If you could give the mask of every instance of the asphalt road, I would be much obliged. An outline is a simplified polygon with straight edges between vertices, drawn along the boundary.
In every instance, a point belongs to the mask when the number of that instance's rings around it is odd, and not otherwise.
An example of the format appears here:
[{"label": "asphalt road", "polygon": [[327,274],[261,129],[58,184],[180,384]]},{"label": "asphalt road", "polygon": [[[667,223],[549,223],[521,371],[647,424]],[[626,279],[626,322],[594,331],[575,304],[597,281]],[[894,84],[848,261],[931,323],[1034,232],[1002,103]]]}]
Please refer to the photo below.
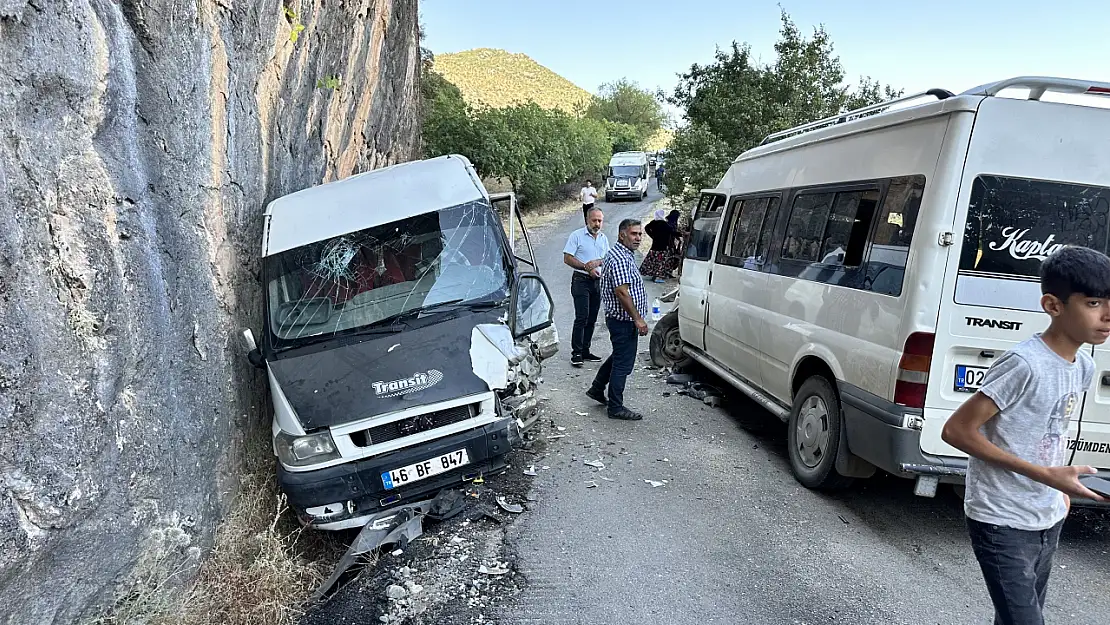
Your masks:
[{"label": "asphalt road", "polygon": [[[545,365],[546,414],[568,437],[550,441],[532,492],[538,502],[509,529],[508,541],[528,584],[495,619],[504,623],[645,624],[649,623],[870,624],[990,624],[992,610],[967,538],[959,498],[944,486],[936,499],[914,497],[911,482],[889,477],[873,478],[834,496],[805,490],[792,478],[785,456],[785,430],[780,421],[741,397],[730,396],[721,409],[709,408],[648,375],[647,338],[642,339],[640,359],[626,391],[627,403],[647,416],[641,423],[607,420],[603,408],[582,396],[598,365],[576,369],[569,366],[569,342],[573,313],[569,292],[570,271],[561,262],[561,249],[571,229],[582,226],[580,215],[570,215],[530,232],[540,265],[557,303],[556,321],[563,345],[559,354]],[[1054,625],[1110,623],[1109,567],[1110,515],[1078,510],[1066,525],[1049,590],[1046,620]],[[650,202],[601,203],[606,213],[605,231],[615,244],[617,224],[621,218],[649,215]],[[594,353],[610,353],[603,321],[594,338]],[[672,285],[648,284],[649,299]],[[582,463],[600,457],[606,469],[599,471]],[[645,480],[668,481],[658,488]],[[557,431],[545,424],[544,437]]]}]

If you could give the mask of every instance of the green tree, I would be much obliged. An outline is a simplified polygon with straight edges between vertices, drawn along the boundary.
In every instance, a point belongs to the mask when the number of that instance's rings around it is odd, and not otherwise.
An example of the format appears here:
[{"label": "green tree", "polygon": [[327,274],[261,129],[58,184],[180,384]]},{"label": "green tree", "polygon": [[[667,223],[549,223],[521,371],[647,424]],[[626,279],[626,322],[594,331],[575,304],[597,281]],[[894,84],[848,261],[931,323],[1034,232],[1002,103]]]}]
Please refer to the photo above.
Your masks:
[{"label": "green tree", "polygon": [[[591,100],[584,112],[587,118],[605,121],[629,126],[635,129],[635,140],[632,146],[622,149],[638,149],[655,133],[662,128],[665,117],[660,101],[650,92],[641,88],[634,82],[623,78],[613,82],[604,84],[600,88],[600,93]],[[620,140],[622,145],[628,145],[630,137],[622,129],[615,137]],[[622,151],[617,149],[615,141],[613,151]]]},{"label": "green tree", "polygon": [[900,91],[863,77],[855,90],[844,84],[845,75],[828,34],[823,27],[815,28],[812,37],[804,37],[784,10],[781,15],[780,38],[775,45],[776,59],[766,66],[752,60],[750,45],[733,42],[727,50],[717,50],[714,62],[706,65],[695,64],[684,74],[668,101],[684,110],[686,124],[675,132],[667,162],[666,187],[669,196],[690,200],[703,188],[715,186],[736,156],[762,142],[765,137],[775,132],[900,95]]}]

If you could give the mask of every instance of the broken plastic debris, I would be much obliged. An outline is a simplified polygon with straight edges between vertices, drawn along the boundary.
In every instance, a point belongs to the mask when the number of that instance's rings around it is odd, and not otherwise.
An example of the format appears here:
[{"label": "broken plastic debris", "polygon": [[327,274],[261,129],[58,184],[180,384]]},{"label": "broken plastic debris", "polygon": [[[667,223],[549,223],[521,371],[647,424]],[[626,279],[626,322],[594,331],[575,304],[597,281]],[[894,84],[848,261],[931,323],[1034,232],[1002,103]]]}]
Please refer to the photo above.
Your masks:
[{"label": "broken plastic debris", "polygon": [[651,480],[645,479],[644,481],[650,485],[654,488],[656,488],[664,485],[664,482],[662,482]]},{"label": "broken plastic debris", "polygon": [[566,431],[566,428],[562,426],[557,426],[556,428],[559,432],[563,432]]},{"label": "broken plastic debris", "polygon": [[575,411],[575,414],[579,416],[588,416],[588,413],[580,411]]},{"label": "broken plastic debris", "polygon": [[610,478],[605,476],[601,476],[601,479],[610,482],[614,482],[616,481],[612,478]]},{"label": "broken plastic debris", "polygon": [[507,512],[518,514],[523,512],[523,507],[518,504],[509,504],[504,496],[499,496],[495,499],[501,509]]},{"label": "broken plastic debris", "polygon": [[599,485],[595,482],[597,481],[590,480],[590,481],[585,482],[586,486],[586,488],[597,488],[598,486]]},{"label": "broken plastic debris", "polygon": [[584,464],[598,469],[599,470],[603,470],[605,467],[605,465],[600,458],[594,462],[593,460],[589,461],[584,461]]},{"label": "broken plastic debris", "polygon": [[568,436],[569,435],[563,434],[558,434],[554,435],[550,435],[546,438],[549,440],[564,438]]},{"label": "broken plastic debris", "polygon": [[694,381],[695,379],[693,375],[689,374],[676,373],[667,377],[666,382],[673,385],[683,385]]},{"label": "broken plastic debris", "polygon": [[536,468],[535,465],[531,465],[529,468],[523,471],[523,474],[527,476],[537,476]]},{"label": "broken plastic debris", "polygon": [[386,594],[389,599],[399,600],[405,597],[410,593],[404,587],[394,584],[387,587]]},{"label": "broken plastic debris", "polygon": [[388,353],[392,352],[395,349],[401,345],[398,343],[399,344],[395,344],[388,349],[387,352]]},{"label": "broken plastic debris", "polygon": [[482,476],[479,476],[472,480],[472,483],[477,484],[483,484],[484,480]]},{"label": "broken plastic debris", "polygon": [[390,554],[395,557],[402,555],[404,553],[402,549],[396,549]]},{"label": "broken plastic debris", "polygon": [[479,571],[481,574],[492,575],[503,575],[509,572],[508,567],[502,563],[498,563],[492,566],[488,566],[484,564],[480,565]]}]

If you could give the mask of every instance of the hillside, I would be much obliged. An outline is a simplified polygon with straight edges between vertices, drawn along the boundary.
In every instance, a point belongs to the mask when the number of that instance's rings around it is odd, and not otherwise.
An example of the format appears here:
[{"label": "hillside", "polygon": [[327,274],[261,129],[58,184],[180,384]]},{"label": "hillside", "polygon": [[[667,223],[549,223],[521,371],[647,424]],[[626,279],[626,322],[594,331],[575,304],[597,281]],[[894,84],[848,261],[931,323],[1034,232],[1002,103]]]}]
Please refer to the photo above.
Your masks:
[{"label": "hillside", "polygon": [[556,108],[573,113],[578,105],[586,103],[591,97],[590,93],[535,61],[525,54],[516,54],[497,49],[481,48],[456,53],[438,54],[434,56],[434,69],[459,88],[466,100],[473,104],[483,104],[493,107],[500,107],[531,101],[545,108]]}]

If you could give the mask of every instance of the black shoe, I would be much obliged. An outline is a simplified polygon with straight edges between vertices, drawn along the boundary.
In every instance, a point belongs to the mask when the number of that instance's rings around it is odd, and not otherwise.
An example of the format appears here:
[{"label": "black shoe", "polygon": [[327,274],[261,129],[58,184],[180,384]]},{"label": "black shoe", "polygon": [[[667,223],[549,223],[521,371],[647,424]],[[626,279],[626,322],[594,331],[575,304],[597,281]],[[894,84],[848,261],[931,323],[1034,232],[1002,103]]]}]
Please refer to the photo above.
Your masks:
[{"label": "black shoe", "polygon": [[604,359],[599,356],[595,355],[591,353],[587,353],[587,354],[581,357],[584,361],[589,362],[602,362]]},{"label": "black shoe", "polygon": [[632,411],[627,408],[623,408],[616,412],[609,412],[608,417],[612,419],[636,421],[643,418],[642,414]]},{"label": "black shoe", "polygon": [[588,398],[592,399],[603,405],[607,405],[608,401],[603,391],[598,391],[591,387],[591,388],[586,391],[585,394]]},{"label": "black shoe", "polygon": [[584,360],[582,356],[578,355],[573,355],[571,358],[571,362],[572,366],[579,367],[583,365]]}]

